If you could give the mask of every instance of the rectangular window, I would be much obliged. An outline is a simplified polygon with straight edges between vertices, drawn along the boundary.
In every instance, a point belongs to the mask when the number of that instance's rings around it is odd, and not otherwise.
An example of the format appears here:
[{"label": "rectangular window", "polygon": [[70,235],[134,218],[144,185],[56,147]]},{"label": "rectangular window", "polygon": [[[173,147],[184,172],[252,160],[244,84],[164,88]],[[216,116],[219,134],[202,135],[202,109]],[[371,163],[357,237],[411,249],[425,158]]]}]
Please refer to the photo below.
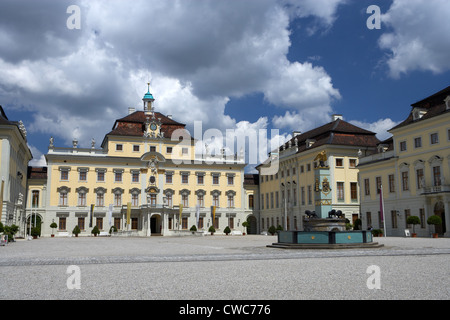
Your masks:
[{"label": "rectangular window", "polygon": [[198,195],[197,198],[197,204],[202,208],[204,208],[204,196],[202,195]]},{"label": "rectangular window", "polygon": [[66,181],[68,180],[69,170],[61,170],[60,173],[60,180]]},{"label": "rectangular window", "polygon": [[301,187],[301,204],[304,205],[305,205],[305,187]]},{"label": "rectangular window", "polygon": [[402,177],[402,189],[403,191],[407,191],[409,190],[408,173],[409,172],[405,171],[401,173]]},{"label": "rectangular window", "polygon": [[253,209],[254,203],[254,197],[253,195],[249,195],[248,200],[249,209]]},{"label": "rectangular window", "polygon": [[[218,185],[219,183],[219,176],[217,175],[213,175],[213,183],[214,185]],[[260,178],[263,179],[263,177]]]},{"label": "rectangular window", "polygon": [[185,208],[189,207],[188,196],[189,195],[182,195],[182,201],[183,207],[187,207]]},{"label": "rectangular window", "polygon": [[341,202],[345,201],[344,188],[344,182],[337,182],[337,200]]},{"label": "rectangular window", "polygon": [[139,152],[140,150],[140,146],[138,145],[133,145],[133,152]]},{"label": "rectangular window", "polygon": [[68,197],[66,192],[60,192],[60,206],[67,206],[68,204]]},{"label": "rectangular window", "polygon": [[120,193],[115,193],[114,196],[114,205],[117,206],[121,206],[122,204],[122,194]]},{"label": "rectangular window", "polygon": [[420,208],[419,211],[421,228],[425,228],[426,219],[425,218],[425,210],[422,208]]},{"label": "rectangular window", "polygon": [[79,174],[79,181],[87,181],[87,172],[85,171],[80,171]]},{"label": "rectangular window", "polygon": [[336,167],[343,167],[343,159],[341,158],[336,158]]},{"label": "rectangular window", "polygon": [[168,184],[172,184],[173,176],[170,172],[170,174],[168,173],[166,173],[166,183]]},{"label": "rectangular window", "polygon": [[275,193],[275,202],[276,208],[279,208],[279,193],[277,190]]},{"label": "rectangular window", "polygon": [[308,204],[312,204],[312,187],[310,184],[308,187]]},{"label": "rectangular window", "polygon": [[172,194],[168,193],[166,195],[167,206],[170,207],[172,207],[173,203],[172,196]]},{"label": "rectangular window", "polygon": [[355,182],[351,182],[350,185],[351,197],[351,201],[353,202],[357,202],[358,200],[357,183]]},{"label": "rectangular window", "polygon": [[391,214],[392,228],[395,229],[397,228],[397,214],[396,210],[391,210]]},{"label": "rectangular window", "polygon": [[121,144],[116,144],[116,151],[123,151],[123,145]]},{"label": "rectangular window", "polygon": [[264,194],[262,194],[261,197],[261,209],[264,209]]},{"label": "rectangular window", "polygon": [[389,180],[389,192],[394,193],[395,191],[395,177],[394,175],[390,175],[388,176]]},{"label": "rectangular window", "polygon": [[138,228],[138,218],[131,218],[131,229],[133,230],[137,230]]},{"label": "rectangular window", "polygon": [[39,191],[32,191],[32,208],[37,208],[39,205]]},{"label": "rectangular window", "polygon": [[184,184],[188,184],[188,174],[182,174],[182,183]]},{"label": "rectangular window", "polygon": [[150,152],[156,152],[156,146],[150,146]]},{"label": "rectangular window", "polygon": [[167,155],[168,154],[172,154],[173,150],[173,147],[167,147],[166,150]]},{"label": "rectangular window", "polygon": [[97,193],[96,205],[100,207],[103,207],[104,205],[104,194],[102,192],[98,192],[100,193]]},{"label": "rectangular window", "polygon": [[105,180],[105,172],[103,171],[98,171],[97,174],[97,181],[100,182],[104,182]]},{"label": "rectangular window", "polygon": [[411,226],[412,225],[408,225],[406,222],[408,218],[410,215],[410,209],[406,209],[404,210],[405,216],[405,228],[410,228]]},{"label": "rectangular window", "polygon": [[204,176],[202,175],[198,175],[197,178],[197,184],[202,185],[204,184]]},{"label": "rectangular window", "polygon": [[114,218],[114,225],[118,231],[119,230],[121,229],[121,219],[119,218]]},{"label": "rectangular window", "polygon": [[133,193],[132,196],[131,202],[133,207],[139,206],[139,194],[137,193]]},{"label": "rectangular window", "polygon": [[422,144],[421,137],[416,138],[414,140],[414,144],[415,148],[421,148],[422,146]]},{"label": "rectangular window", "polygon": [[80,192],[78,197],[78,206],[86,206],[86,193],[82,192]]},{"label": "rectangular window", "polygon": [[377,194],[380,194],[381,191],[382,181],[381,177],[376,177],[376,182]]},{"label": "rectangular window", "polygon": [[407,146],[406,141],[401,141],[399,145],[400,145],[400,151],[405,151],[407,150]]},{"label": "rectangular window", "polygon": [[352,168],[356,168],[356,163],[357,165],[356,159],[349,159],[349,167]]},{"label": "rectangular window", "polygon": [[85,230],[85,218],[83,217],[79,217],[78,220],[78,226],[80,229],[81,230]]},{"label": "rectangular window", "polygon": [[441,173],[440,166],[436,166],[434,167],[433,168],[433,176],[434,186],[441,186]]},{"label": "rectangular window", "polygon": [[419,168],[421,169],[417,169],[416,172],[417,188],[420,189],[424,187],[423,182],[424,178],[424,174],[423,169]]},{"label": "rectangular window", "polygon": [[270,206],[272,210],[274,207],[274,194],[272,191],[270,194]]},{"label": "rectangular window", "polygon": [[135,171],[133,172],[132,173],[132,182],[137,183],[139,182],[139,172]]},{"label": "rectangular window", "polygon": [[370,195],[370,181],[369,179],[365,179],[364,182],[364,186],[365,194],[366,196]]},{"label": "rectangular window", "polygon": [[115,182],[122,182],[122,173],[120,172],[115,172]]},{"label": "rectangular window", "polygon": [[371,227],[372,225],[372,223],[371,212],[366,212],[367,224],[368,227]]},{"label": "rectangular window", "polygon": [[213,207],[214,205],[217,209],[219,206],[219,196],[217,195],[213,195]]},{"label": "rectangular window", "polygon": [[430,135],[430,143],[433,144],[438,144],[439,142],[439,140],[438,133],[434,133]]},{"label": "rectangular window", "polygon": [[96,224],[99,230],[103,230],[103,218],[99,217],[97,218],[96,219]]},{"label": "rectangular window", "polygon": [[234,196],[232,195],[228,195],[228,208],[234,208]]},{"label": "rectangular window", "polygon": [[66,229],[66,217],[59,217],[59,223],[58,230],[63,231],[67,230]]},{"label": "rectangular window", "polygon": [[233,176],[229,176],[227,177],[228,185],[234,185],[234,177]]},{"label": "rectangular window", "polygon": [[150,206],[152,207],[156,207],[157,203],[157,195],[155,194],[150,194]]}]

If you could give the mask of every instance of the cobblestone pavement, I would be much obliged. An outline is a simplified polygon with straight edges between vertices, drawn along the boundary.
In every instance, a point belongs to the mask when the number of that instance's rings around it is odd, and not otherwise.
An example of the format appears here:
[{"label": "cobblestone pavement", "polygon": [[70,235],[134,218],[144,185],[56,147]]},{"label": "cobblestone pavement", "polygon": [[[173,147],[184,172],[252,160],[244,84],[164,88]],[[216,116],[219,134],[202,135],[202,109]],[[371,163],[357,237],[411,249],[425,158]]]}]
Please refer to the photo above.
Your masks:
[{"label": "cobblestone pavement", "polygon": [[[367,249],[312,250],[288,250],[265,247],[277,240],[273,236],[215,236],[191,237],[115,238],[44,238],[30,241],[22,240],[0,248],[0,287],[9,289],[0,291],[0,299],[258,299],[450,299],[450,239],[410,238],[379,238],[374,240],[384,244],[383,248]],[[81,269],[81,290],[70,290],[67,285],[68,278],[67,267],[73,265]],[[380,271],[381,289],[369,290],[367,283],[369,276],[367,267],[377,265]]]}]

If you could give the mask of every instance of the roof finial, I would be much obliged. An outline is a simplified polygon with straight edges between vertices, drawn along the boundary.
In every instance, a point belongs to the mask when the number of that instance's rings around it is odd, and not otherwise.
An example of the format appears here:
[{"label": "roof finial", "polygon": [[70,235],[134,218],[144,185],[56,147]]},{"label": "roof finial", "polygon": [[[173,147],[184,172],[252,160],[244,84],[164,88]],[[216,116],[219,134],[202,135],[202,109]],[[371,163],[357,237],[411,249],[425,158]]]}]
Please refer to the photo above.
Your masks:
[{"label": "roof finial", "polygon": [[150,92],[149,88],[150,86],[150,82],[151,84],[150,79],[148,83],[147,82],[148,86],[148,92]]}]

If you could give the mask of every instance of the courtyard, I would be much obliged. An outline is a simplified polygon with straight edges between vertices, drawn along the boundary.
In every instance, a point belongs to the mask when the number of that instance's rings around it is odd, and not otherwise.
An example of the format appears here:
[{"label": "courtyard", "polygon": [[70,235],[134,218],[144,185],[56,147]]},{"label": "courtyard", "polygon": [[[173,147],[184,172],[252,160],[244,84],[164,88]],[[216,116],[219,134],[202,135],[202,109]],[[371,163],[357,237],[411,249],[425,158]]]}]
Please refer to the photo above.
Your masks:
[{"label": "courtyard", "polygon": [[[276,237],[259,235],[235,236],[215,236],[159,237],[142,238],[126,237],[43,238],[29,241],[21,240],[0,248],[0,299],[25,300],[98,300],[305,300],[396,300],[400,299],[445,300],[450,299],[450,238],[375,238],[374,241],[384,244],[383,248],[334,250],[286,250],[266,247],[276,241]],[[76,270],[78,278],[73,282]],[[373,274],[374,266],[378,271]]]}]

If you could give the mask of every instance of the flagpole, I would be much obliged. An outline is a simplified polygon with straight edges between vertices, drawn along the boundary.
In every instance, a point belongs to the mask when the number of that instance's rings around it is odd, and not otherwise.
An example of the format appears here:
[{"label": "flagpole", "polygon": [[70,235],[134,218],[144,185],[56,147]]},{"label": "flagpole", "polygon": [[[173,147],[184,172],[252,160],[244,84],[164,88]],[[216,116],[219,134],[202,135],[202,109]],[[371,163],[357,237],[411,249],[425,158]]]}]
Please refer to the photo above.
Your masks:
[{"label": "flagpole", "polygon": [[381,184],[380,196],[381,204],[382,215],[383,219],[384,237],[386,237],[386,221],[385,212],[384,203],[383,188]]}]

